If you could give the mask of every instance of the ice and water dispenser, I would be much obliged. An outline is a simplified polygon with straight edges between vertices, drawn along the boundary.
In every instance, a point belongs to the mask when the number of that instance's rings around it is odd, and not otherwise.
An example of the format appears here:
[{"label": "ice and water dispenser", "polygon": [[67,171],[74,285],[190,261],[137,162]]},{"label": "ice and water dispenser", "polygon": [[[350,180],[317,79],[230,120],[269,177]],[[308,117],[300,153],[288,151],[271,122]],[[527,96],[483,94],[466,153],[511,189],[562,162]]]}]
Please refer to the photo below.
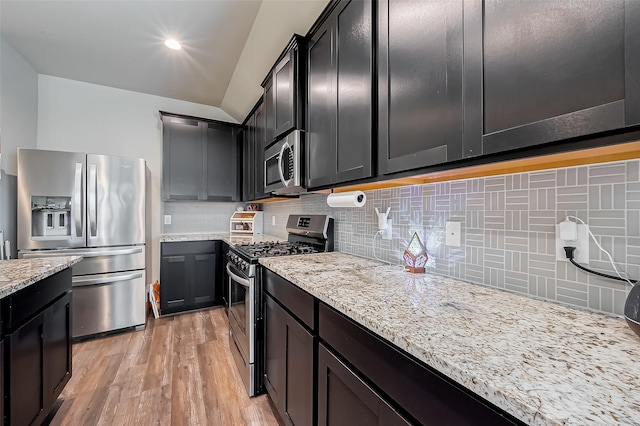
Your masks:
[{"label": "ice and water dispenser", "polygon": [[32,237],[69,237],[71,234],[71,197],[31,196],[32,228]]}]

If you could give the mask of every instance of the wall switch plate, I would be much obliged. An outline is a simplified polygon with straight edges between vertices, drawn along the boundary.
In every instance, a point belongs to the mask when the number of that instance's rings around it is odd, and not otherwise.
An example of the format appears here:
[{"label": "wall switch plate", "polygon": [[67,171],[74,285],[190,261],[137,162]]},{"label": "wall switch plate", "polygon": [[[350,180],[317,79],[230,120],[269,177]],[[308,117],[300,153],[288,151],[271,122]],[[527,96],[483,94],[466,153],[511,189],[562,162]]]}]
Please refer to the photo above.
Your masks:
[{"label": "wall switch plate", "polygon": [[276,219],[275,215],[272,215],[272,226],[275,226],[276,224]]},{"label": "wall switch plate", "polygon": [[585,265],[589,265],[589,233],[587,225],[579,224],[577,226],[577,241],[566,241],[559,238],[560,233],[559,224],[556,224],[556,260],[561,261],[570,261],[566,258],[566,254],[563,247],[567,246],[576,247],[574,254],[574,260],[578,263]]},{"label": "wall switch plate", "polygon": [[457,247],[461,247],[461,223],[453,221],[447,221],[445,229],[445,245],[450,246]]},{"label": "wall switch plate", "polygon": [[384,240],[391,240],[392,238],[392,219],[387,219],[387,228],[381,231],[382,238]]},{"label": "wall switch plate", "polygon": [[167,225],[171,225],[172,221],[172,216],[170,215],[164,215],[164,224]]}]

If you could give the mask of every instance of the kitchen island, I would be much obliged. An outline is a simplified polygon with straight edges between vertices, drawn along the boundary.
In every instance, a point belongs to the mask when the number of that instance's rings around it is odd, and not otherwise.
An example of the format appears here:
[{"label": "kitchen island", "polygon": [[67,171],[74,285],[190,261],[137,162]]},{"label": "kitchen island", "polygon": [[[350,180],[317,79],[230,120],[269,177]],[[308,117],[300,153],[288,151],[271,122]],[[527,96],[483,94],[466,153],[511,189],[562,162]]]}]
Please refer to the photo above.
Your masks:
[{"label": "kitchen island", "polygon": [[5,424],[42,424],[72,374],[71,333],[71,310],[72,276],[70,267],[82,260],[81,256],[61,257],[0,261],[0,306],[2,322],[0,333],[0,384],[3,402],[0,406],[0,418],[4,418]]},{"label": "kitchen island", "polygon": [[14,293],[65,269],[79,262],[83,258],[80,256],[63,256],[58,257],[31,259],[20,259],[5,261],[0,261],[0,300]]},{"label": "kitchen island", "polygon": [[531,425],[588,424],[640,424],[640,395],[634,390],[640,380],[640,366],[635,359],[640,349],[640,340],[627,326],[623,319],[593,313],[431,274],[411,274],[395,266],[391,267],[375,261],[334,252],[310,255],[260,258],[260,263],[366,329],[521,421]]}]

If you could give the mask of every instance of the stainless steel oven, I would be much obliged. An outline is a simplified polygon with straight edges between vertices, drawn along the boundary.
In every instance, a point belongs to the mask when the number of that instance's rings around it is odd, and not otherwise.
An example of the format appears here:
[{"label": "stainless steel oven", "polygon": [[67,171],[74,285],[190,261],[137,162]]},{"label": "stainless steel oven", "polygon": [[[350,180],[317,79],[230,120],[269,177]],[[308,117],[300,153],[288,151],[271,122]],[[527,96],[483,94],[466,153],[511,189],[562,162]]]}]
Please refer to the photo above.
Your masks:
[{"label": "stainless steel oven", "polygon": [[303,186],[302,179],[302,163],[304,159],[302,152],[301,131],[295,130],[265,150],[264,171],[265,192],[270,192],[279,195],[294,195],[306,192]]},{"label": "stainless steel oven", "polygon": [[[236,364],[241,371],[241,376],[250,396],[256,395],[260,390],[256,377],[258,373],[256,360],[257,342],[256,338],[259,306],[257,300],[259,293],[256,288],[256,276],[248,272],[244,272],[236,267],[230,259],[226,266],[229,283],[229,344],[232,355]],[[254,272],[255,265],[251,265]]]},{"label": "stainless steel oven", "polygon": [[264,335],[262,287],[259,270],[259,258],[266,256],[278,256],[333,251],[333,219],[323,215],[290,215],[287,223],[288,241],[271,241],[256,243],[242,243],[231,245],[227,254],[226,272],[228,276],[229,326],[229,347],[240,374],[250,396],[254,396],[264,391]]}]

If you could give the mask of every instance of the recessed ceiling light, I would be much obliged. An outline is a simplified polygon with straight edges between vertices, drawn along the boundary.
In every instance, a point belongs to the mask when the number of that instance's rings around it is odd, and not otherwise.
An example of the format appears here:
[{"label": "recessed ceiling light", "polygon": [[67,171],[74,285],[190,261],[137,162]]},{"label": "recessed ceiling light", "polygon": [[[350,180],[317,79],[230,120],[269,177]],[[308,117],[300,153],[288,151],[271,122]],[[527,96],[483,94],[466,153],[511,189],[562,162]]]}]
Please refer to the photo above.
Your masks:
[{"label": "recessed ceiling light", "polygon": [[165,45],[169,48],[175,50],[180,50],[181,48],[181,46],[179,42],[173,39],[168,39],[165,41]]}]

